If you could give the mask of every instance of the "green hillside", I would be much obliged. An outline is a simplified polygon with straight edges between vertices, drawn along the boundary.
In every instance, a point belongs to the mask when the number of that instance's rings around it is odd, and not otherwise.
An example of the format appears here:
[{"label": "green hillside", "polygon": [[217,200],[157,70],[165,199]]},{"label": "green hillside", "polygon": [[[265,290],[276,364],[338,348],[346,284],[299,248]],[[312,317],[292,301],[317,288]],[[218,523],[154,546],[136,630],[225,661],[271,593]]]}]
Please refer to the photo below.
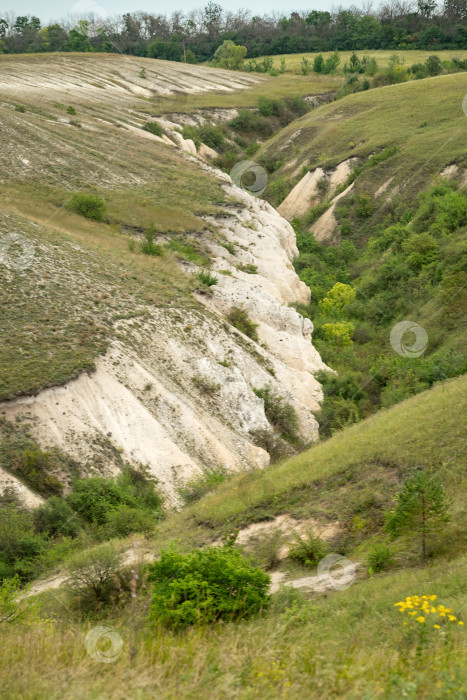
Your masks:
[{"label": "green hillside", "polygon": [[[4,697],[46,698],[59,687],[62,698],[152,697],[156,691],[162,698],[227,697],[368,697],[397,698],[403,692],[409,697],[444,698],[449,690],[457,699],[465,696],[465,636],[458,622],[446,631],[427,626],[420,657],[417,651],[417,623],[409,618],[409,627],[394,605],[408,596],[437,595],[437,602],[454,611],[455,619],[462,621],[466,602],[463,580],[465,569],[465,407],[467,381],[465,377],[440,385],[339,434],[295,458],[258,474],[236,477],[192,507],[168,519],[145,548],[153,553],[173,541],[184,549],[209,542],[216,534],[287,511],[298,518],[311,516],[323,523],[337,518],[344,528],[331,547],[360,565],[357,577],[350,587],[309,598],[287,587],[272,597],[272,607],[254,620],[191,629],[181,634],[146,625],[148,594],[141,588],[132,603],[116,609],[102,608],[86,622],[77,621],[64,590],[44,594],[37,615],[49,621],[31,621],[29,625],[3,628],[2,669],[15,669],[1,680]],[[427,566],[420,567],[417,539],[414,535],[388,542],[396,557],[389,570],[369,575],[367,562],[372,546],[382,535],[383,515],[405,479],[422,467],[433,477],[440,477],[451,500],[451,518],[444,530],[431,539]],[[98,665],[84,653],[82,639],[97,618],[111,624],[125,642],[117,663]],[[289,579],[311,574],[316,570],[282,563]],[[19,671],[27,648],[28,675]],[[141,563],[135,565],[141,576]]]},{"label": "green hillside", "polygon": [[[72,55],[0,57],[0,79],[10,86],[0,106],[0,122],[7,146],[1,150],[0,237],[19,236],[0,272],[3,318],[0,339],[0,549],[0,695],[7,700],[241,699],[460,700],[467,697],[465,552],[467,524],[466,422],[467,408],[466,304],[467,152],[465,147],[467,72],[370,89],[332,101],[343,76],[262,76],[134,57]],[[286,398],[269,387],[244,381],[238,398],[219,399],[220,386],[198,372],[210,362],[218,373],[231,368],[226,384],[240,381],[239,356],[254,378],[278,379],[263,346],[253,344],[257,326],[239,306],[223,314],[201,305],[218,282],[210,262],[218,250],[243,254],[217,277],[251,279],[250,294],[275,288],[248,259],[254,234],[266,237],[268,224],[294,239],[284,221],[251,217],[212,174],[212,165],[225,171],[244,158],[253,159],[269,173],[264,198],[277,208],[301,178],[321,167],[325,174],[301,215],[291,219],[300,255],[292,262],[299,277],[311,289],[311,301],[296,308],[314,324],[313,343],[332,372],[316,373],[324,389],[318,442],[307,448],[296,436],[297,414]],[[60,435],[60,447],[41,444],[27,415],[6,414],[19,396],[25,404],[40,391],[94,370],[96,360],[112,345],[116,350],[108,360],[120,373],[106,405],[104,380],[89,395],[90,417],[110,416],[85,465],[70,449],[83,414]],[[192,441],[173,458],[174,492],[164,496],[165,474],[137,461],[127,464],[113,437],[126,428],[163,458],[173,448],[165,436]],[[245,448],[245,435],[229,423],[232,412],[256,410],[261,400],[270,430],[247,435],[257,461],[234,474],[228,452]],[[330,178],[338,165],[353,157],[348,177],[330,194]],[[59,407],[59,394],[45,407],[45,432],[59,425],[48,419]],[[332,235],[319,241],[323,214],[336,218]],[[35,249],[32,266],[14,265],[29,247]],[[203,144],[217,150],[212,159],[196,163]],[[298,453],[279,451],[287,433]],[[263,444],[273,457],[271,466],[258,468],[264,455]],[[245,235],[233,244],[229,234],[242,224]],[[3,488],[7,475],[17,478],[20,489]],[[202,459],[215,441],[215,459]],[[30,60],[31,85],[23,76]],[[78,397],[88,411],[85,388]],[[111,452],[113,470],[103,469]],[[173,72],[172,93],[164,92]],[[192,146],[189,158],[178,148]]]}]

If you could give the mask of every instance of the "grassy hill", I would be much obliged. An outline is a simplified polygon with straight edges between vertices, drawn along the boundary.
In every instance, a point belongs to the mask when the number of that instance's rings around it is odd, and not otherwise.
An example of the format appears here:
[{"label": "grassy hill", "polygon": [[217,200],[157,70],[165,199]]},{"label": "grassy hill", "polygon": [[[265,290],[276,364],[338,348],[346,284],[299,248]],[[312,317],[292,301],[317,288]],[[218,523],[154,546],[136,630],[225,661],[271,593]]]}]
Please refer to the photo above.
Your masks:
[{"label": "grassy hill", "polygon": [[[191,629],[181,634],[164,631],[146,622],[148,597],[142,588],[131,604],[98,611],[98,617],[80,623],[68,606],[64,591],[45,593],[39,609],[50,621],[2,628],[2,670],[11,669],[1,680],[4,697],[46,698],[58,689],[62,698],[152,697],[156,691],[162,698],[226,697],[257,698],[296,697],[397,698],[403,693],[410,697],[444,698],[447,692],[460,699],[465,693],[465,636],[460,626],[450,628],[450,635],[431,626],[422,642],[423,656],[417,655],[417,624],[407,627],[394,604],[410,595],[434,595],[462,621],[467,601],[463,584],[465,532],[465,413],[466,377],[440,385],[339,434],[291,460],[260,473],[236,477],[187,510],[166,520],[147,548],[155,552],[173,539],[183,548],[205,544],[224,531],[285,512],[322,521],[339,519],[347,536],[331,544],[352,561],[360,561],[360,573],[350,587],[309,598],[287,587],[273,596],[272,608],[253,620]],[[404,479],[420,467],[440,476],[453,502],[451,522],[431,542],[429,563],[423,568],[418,562],[418,543],[413,535],[389,545],[397,552],[396,562],[389,571],[368,575],[366,561],[371,543],[380,535],[382,516]],[[84,651],[83,638],[97,619],[111,625],[123,640],[123,653],[114,664],[97,664]],[[282,564],[291,579],[308,572]],[[29,673],[21,671],[26,648]]]},{"label": "grassy hill", "polygon": [[[315,323],[314,339],[324,358],[338,374],[324,375],[323,440],[292,458],[232,476],[216,464],[179,490],[185,507],[168,507],[146,469],[127,468],[118,449],[112,447],[119,478],[103,477],[100,462],[111,441],[96,445],[91,479],[77,479],[80,465],[59,449],[42,450],[23,423],[0,420],[0,456],[42,495],[55,494],[45,505],[29,510],[7,491],[0,503],[0,613],[0,694],[7,699],[208,698],[438,699],[467,697],[465,626],[467,598],[465,589],[466,495],[465,234],[467,230],[465,122],[462,101],[467,90],[467,74],[461,73],[369,90],[323,105],[296,119],[290,101],[279,104],[278,114],[244,113],[274,100],[327,92],[341,86],[343,77],[257,76],[178,65],[174,67],[166,63],[130,57],[0,57],[0,120],[7,146],[1,150],[0,235],[17,235],[34,247],[34,264],[24,269],[1,265],[0,286],[5,314],[0,335],[0,400],[30,395],[93,369],[96,358],[114,341],[130,353],[140,350],[147,367],[154,354],[162,372],[174,375],[171,392],[189,397],[183,411],[144,377],[137,385],[138,399],[175,432],[183,418],[193,438],[200,429],[192,415],[200,394],[206,423],[217,421],[216,385],[177,370],[203,343],[206,324],[216,324],[217,334],[234,331],[221,318],[213,319],[193,296],[201,280],[181,270],[194,262],[209,269],[208,239],[229,250],[216,222],[240,215],[212,174],[143,128],[152,116],[229,108],[240,110],[240,119],[214,132],[228,143],[217,162],[228,170],[229,158],[253,157],[270,171],[266,196],[275,206],[306,173],[320,166],[327,173],[352,156],[355,169],[341,188],[354,184],[335,209],[338,230],[330,245],[316,242],[312,227],[332,205],[324,184],[308,212],[294,222],[300,254],[294,267],[312,291],[311,304],[298,309]],[[148,578],[151,563],[165,551],[187,553],[223,544],[240,550],[250,565],[269,573],[275,589],[255,616],[172,630],[149,616],[153,583]],[[426,561],[422,560],[421,522],[396,534],[387,529],[406,487],[420,473],[444,496],[449,516],[426,529]],[[390,343],[391,328],[405,318],[419,323],[428,333],[427,351],[416,357],[401,356]],[[327,552],[345,558],[355,573],[349,585],[320,586],[319,565]],[[395,606],[410,596],[433,596],[456,620],[430,612],[421,623]],[[118,648],[113,664],[96,662],[97,641],[89,652],[89,634],[102,625],[109,627]],[[293,415],[283,397],[256,389],[279,426],[293,424]],[[103,209],[102,217],[86,218],[73,209],[74,195],[85,192]],[[186,602],[195,590],[200,610],[206,599],[188,569],[182,589]],[[186,354],[174,365],[175,330],[187,334]],[[202,139],[202,123],[180,126],[185,138]],[[337,282],[344,284],[348,299],[340,306],[329,293]],[[231,355],[216,353],[218,372],[231,366]],[[67,465],[66,493],[53,476]],[[169,340],[152,347],[149,336],[157,330]],[[155,314],[159,308],[170,312],[162,322]],[[243,335],[235,352],[250,346]],[[33,579],[32,592],[17,588]],[[452,165],[450,179],[439,174]],[[119,368],[121,353],[110,359]],[[268,382],[275,371],[266,365]],[[130,371],[121,382],[134,381]],[[12,252],[20,260],[20,244]]]}]

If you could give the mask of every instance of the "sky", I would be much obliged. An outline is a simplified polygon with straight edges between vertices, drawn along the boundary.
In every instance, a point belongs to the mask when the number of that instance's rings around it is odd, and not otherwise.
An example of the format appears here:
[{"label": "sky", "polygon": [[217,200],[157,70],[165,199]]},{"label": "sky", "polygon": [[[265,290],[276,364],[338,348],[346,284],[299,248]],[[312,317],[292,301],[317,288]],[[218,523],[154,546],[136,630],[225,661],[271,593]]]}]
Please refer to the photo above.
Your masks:
[{"label": "sky", "polygon": [[[9,0],[0,0],[0,15],[9,12],[13,12],[17,15],[27,15],[32,14],[40,18],[43,23],[58,19],[64,18],[71,12],[81,14],[89,13],[94,8],[95,15],[110,16],[140,10],[154,13],[169,14],[175,10],[188,11],[202,7],[207,4],[208,0],[174,0],[162,3],[155,0]],[[273,11],[289,14],[294,10],[330,10],[332,5],[338,5],[347,6],[355,4],[355,0],[340,0],[336,2],[329,0],[291,0],[287,3],[282,0],[231,0],[227,2],[220,0],[219,4],[226,10],[248,9],[252,14],[267,14]]]}]

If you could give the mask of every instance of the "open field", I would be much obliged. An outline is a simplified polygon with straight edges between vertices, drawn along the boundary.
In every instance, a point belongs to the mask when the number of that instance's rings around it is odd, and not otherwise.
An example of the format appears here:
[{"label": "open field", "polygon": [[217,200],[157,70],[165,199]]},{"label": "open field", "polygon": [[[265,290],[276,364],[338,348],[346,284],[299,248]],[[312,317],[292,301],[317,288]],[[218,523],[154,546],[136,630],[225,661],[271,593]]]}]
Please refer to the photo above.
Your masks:
[{"label": "open field", "polygon": [[[389,59],[396,54],[407,68],[416,63],[424,63],[430,55],[437,55],[441,60],[450,60],[454,57],[464,61],[467,57],[467,50],[448,50],[436,51],[434,48],[432,51],[410,50],[358,50],[354,52],[361,58],[363,56],[376,58],[379,68],[386,68],[389,63]],[[310,62],[310,68],[312,68],[314,58],[319,52],[313,53],[302,53],[277,55],[273,56],[273,67],[279,69],[281,59],[285,60],[286,72],[295,73],[300,73],[302,60],[305,56]],[[346,63],[348,63],[353,51],[339,51],[341,61],[339,67],[340,72]],[[323,52],[322,54],[325,59],[333,53],[331,52]],[[266,57],[261,57],[255,60],[259,62]]]}]

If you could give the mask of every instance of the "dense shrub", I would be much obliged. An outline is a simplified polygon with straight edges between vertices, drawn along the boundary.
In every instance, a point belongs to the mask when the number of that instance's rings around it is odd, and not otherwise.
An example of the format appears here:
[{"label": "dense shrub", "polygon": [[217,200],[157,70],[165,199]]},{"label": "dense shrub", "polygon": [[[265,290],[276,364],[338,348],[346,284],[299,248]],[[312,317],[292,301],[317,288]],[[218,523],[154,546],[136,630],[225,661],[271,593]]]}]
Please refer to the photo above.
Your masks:
[{"label": "dense shrub", "polygon": [[32,515],[14,506],[2,507],[0,513],[0,581],[17,575],[23,580],[29,580],[34,573],[35,561],[47,544],[43,536],[34,532]]},{"label": "dense shrub", "polygon": [[[73,490],[67,497],[67,502],[84,520],[95,526],[103,526],[103,532],[114,529],[115,536],[132,531],[137,531],[140,524],[146,529],[148,521],[146,516],[151,517],[154,522],[162,516],[162,498],[156,490],[154,481],[142,470],[140,471],[127,467],[116,479],[100,477],[93,477],[73,481]],[[122,510],[122,506],[128,507]],[[134,513],[138,509],[140,513]]]},{"label": "dense shrub", "polygon": [[106,213],[106,206],[104,201],[99,196],[85,193],[75,193],[67,204],[68,209],[85,217],[92,220],[101,221],[103,220]]},{"label": "dense shrub", "polygon": [[64,536],[75,537],[82,527],[80,521],[67,501],[62,498],[56,496],[52,496],[47,500],[45,504],[34,510],[34,523],[36,531],[44,533],[51,537]]},{"label": "dense shrub", "polygon": [[249,560],[236,548],[230,545],[222,547],[211,547],[186,554],[182,554],[172,550],[162,551],[160,560],[151,566],[148,581],[154,584],[149,618],[156,623],[173,628],[185,627],[199,623],[212,623],[219,620],[232,621],[242,619],[259,612],[268,605],[269,576],[251,564]]},{"label": "dense shrub", "polygon": [[235,131],[249,133],[257,133],[263,136],[271,136],[274,130],[271,121],[263,116],[258,112],[246,109],[240,109],[238,115],[229,122],[229,126]]},{"label": "dense shrub", "polygon": [[96,604],[104,604],[110,602],[110,597],[113,590],[114,579],[120,564],[119,556],[113,545],[109,543],[105,543],[91,549],[80,552],[74,555],[69,562],[70,579],[68,584],[69,596],[72,602],[91,608]]}]

